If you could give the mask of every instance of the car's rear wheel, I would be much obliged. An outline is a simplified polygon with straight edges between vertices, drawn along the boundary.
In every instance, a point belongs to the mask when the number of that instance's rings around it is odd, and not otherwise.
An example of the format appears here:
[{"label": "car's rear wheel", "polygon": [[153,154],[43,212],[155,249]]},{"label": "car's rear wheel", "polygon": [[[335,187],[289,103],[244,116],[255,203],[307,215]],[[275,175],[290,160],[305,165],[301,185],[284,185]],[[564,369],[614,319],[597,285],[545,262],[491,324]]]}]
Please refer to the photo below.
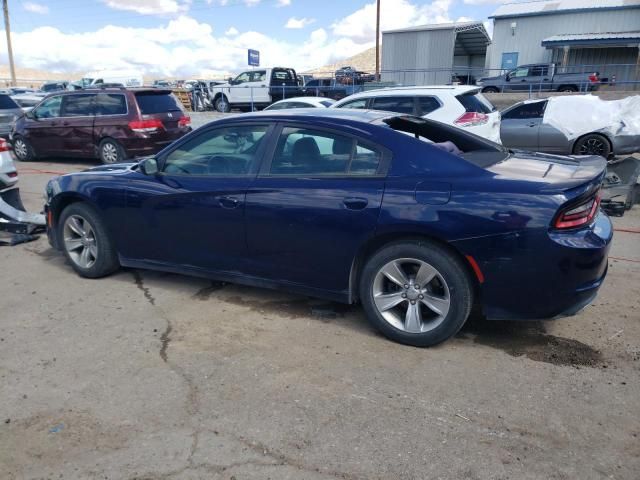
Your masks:
[{"label": "car's rear wheel", "polygon": [[607,159],[611,153],[611,146],[607,138],[599,134],[589,134],[577,140],[573,149],[573,153],[577,155],[599,155]]},{"label": "car's rear wheel", "polygon": [[368,260],[361,275],[360,298],[368,318],[372,325],[390,339],[405,344],[422,347],[434,345],[444,341],[457,333],[468,317],[472,304],[472,285],[464,266],[458,257],[437,243],[421,240],[392,244],[380,250]]},{"label": "car's rear wheel", "polygon": [[119,163],[125,161],[126,157],[125,152],[121,145],[117,141],[108,138],[101,141],[99,145],[98,150],[99,157],[103,164],[112,164]]},{"label": "car's rear wheel", "polygon": [[86,203],[73,203],[64,209],[60,218],[58,230],[58,236],[65,255],[76,272],[83,277],[96,278],[106,276],[119,268],[117,253],[102,220],[96,210]]},{"label": "car's rear wheel", "polygon": [[28,141],[21,136],[16,136],[13,141],[13,150],[15,155],[18,160],[23,161],[33,161],[36,157],[33,148]]},{"label": "car's rear wheel", "polygon": [[493,87],[487,87],[483,89],[482,88],[482,93],[499,93],[499,91],[497,88]]},{"label": "car's rear wheel", "polygon": [[215,99],[214,105],[216,110],[217,111],[221,113],[226,113],[230,112],[230,105],[227,99],[224,95],[221,95]]},{"label": "car's rear wheel", "polygon": [[559,87],[558,91],[567,93],[576,92],[578,91],[578,88],[574,86],[570,85],[565,85],[560,87]]}]

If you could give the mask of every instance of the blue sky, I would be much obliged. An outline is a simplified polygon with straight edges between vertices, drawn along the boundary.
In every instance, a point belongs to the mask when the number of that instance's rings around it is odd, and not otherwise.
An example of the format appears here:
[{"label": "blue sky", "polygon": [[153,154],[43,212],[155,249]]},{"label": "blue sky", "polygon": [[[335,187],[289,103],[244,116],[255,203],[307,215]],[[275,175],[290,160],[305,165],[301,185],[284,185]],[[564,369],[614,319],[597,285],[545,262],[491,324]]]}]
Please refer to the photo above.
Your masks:
[{"label": "blue sky", "polygon": [[[323,65],[357,53],[374,44],[375,0],[83,0],[9,0],[16,62],[21,66],[56,71],[79,71],[102,68],[136,67],[152,75],[213,75],[243,69],[246,63],[246,48],[261,49],[263,63],[291,64],[301,70]],[[485,20],[503,0],[382,0],[382,29],[468,19]],[[0,61],[6,59],[4,43],[0,43]]]}]

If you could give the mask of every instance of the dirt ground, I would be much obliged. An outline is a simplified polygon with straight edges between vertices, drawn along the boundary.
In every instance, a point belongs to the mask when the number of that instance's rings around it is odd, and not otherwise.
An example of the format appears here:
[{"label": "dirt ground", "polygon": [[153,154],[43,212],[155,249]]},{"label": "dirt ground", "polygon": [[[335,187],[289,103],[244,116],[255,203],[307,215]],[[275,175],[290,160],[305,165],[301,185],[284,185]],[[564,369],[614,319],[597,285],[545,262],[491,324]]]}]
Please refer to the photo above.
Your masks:
[{"label": "dirt ground", "polygon": [[[93,281],[79,278],[43,237],[34,242],[0,250],[0,479],[439,479],[638,479],[640,466],[640,206],[613,221],[617,230],[611,254],[609,275],[596,302],[576,317],[548,322],[508,323],[471,319],[455,339],[433,349],[419,349],[393,344],[370,329],[359,307],[345,307],[307,298],[170,274],[125,269],[108,278]],[[52,174],[84,168],[88,163],[57,162],[20,163],[22,197],[29,210],[40,209],[44,184]]]}]

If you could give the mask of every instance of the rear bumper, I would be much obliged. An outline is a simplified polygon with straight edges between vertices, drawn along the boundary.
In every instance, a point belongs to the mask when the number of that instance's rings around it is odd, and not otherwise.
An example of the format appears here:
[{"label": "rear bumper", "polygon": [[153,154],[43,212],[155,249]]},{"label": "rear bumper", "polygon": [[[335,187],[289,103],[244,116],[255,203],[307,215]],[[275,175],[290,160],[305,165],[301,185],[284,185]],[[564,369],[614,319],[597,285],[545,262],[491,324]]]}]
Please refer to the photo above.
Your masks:
[{"label": "rear bumper", "polygon": [[608,263],[608,254],[613,234],[613,229],[609,218],[601,211],[589,227],[569,232],[537,232],[508,235],[456,242],[463,253],[472,255],[476,259],[485,278],[480,290],[482,308],[487,318],[499,320],[523,320],[548,319],[574,315],[594,300],[606,276]]},{"label": "rear bumper", "polygon": [[139,136],[133,136],[121,139],[119,139],[129,157],[146,156],[155,154],[186,134],[192,129],[189,128],[168,132],[164,132],[160,134],[142,134]]}]

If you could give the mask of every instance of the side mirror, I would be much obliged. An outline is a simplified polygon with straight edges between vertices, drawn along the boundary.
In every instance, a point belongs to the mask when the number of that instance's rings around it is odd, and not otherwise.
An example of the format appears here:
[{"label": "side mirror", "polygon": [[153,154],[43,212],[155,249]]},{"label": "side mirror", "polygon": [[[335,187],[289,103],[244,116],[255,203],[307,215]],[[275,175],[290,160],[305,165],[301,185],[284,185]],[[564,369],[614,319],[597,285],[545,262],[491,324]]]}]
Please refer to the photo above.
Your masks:
[{"label": "side mirror", "polygon": [[157,162],[155,158],[147,158],[140,162],[140,169],[142,173],[149,176],[154,175],[158,173],[158,167]]},{"label": "side mirror", "polygon": [[37,118],[37,116],[34,110],[30,110],[24,113],[25,117],[32,120],[36,120]]}]

